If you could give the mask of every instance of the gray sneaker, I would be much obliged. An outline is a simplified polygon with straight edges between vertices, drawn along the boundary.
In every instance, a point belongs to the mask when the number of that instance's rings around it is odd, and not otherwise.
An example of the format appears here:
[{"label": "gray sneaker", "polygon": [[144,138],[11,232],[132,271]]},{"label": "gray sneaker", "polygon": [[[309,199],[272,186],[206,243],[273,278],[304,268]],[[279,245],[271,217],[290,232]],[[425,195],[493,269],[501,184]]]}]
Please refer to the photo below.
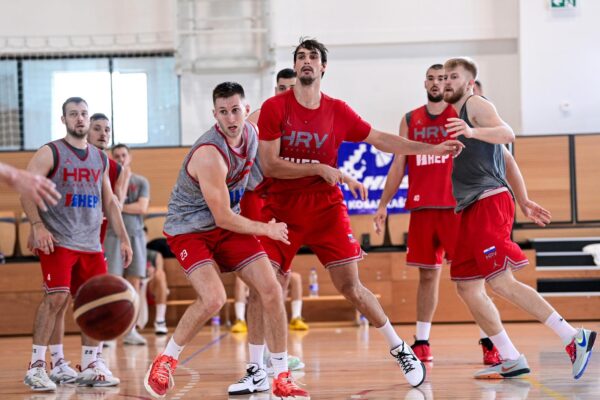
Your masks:
[{"label": "gray sneaker", "polygon": [[523,377],[531,372],[525,357],[522,353],[517,360],[506,360],[500,363],[476,372],[474,376],[477,379],[501,379]]},{"label": "gray sneaker", "polygon": [[390,350],[390,354],[396,359],[396,361],[401,368],[404,374],[406,379],[412,387],[417,387],[424,382],[426,375],[426,370],[424,364],[417,358],[412,349],[405,341],[402,344]]},{"label": "gray sneaker", "polygon": [[135,330],[133,330],[127,334],[123,339],[124,344],[133,345],[147,345],[147,340],[139,333]]},{"label": "gray sneaker", "polygon": [[569,345],[566,346],[566,351],[570,358],[574,368],[572,370],[574,379],[579,379],[584,373],[590,358],[597,333],[593,331],[582,328],[580,328]]},{"label": "gray sneaker", "polygon": [[74,369],[69,366],[70,362],[60,359],[57,363],[52,369],[49,376],[51,380],[57,384],[67,384],[74,383],[78,375]]},{"label": "gray sneaker", "polygon": [[49,377],[45,369],[45,361],[38,361],[31,365],[30,364],[30,368],[27,372],[24,379],[24,384],[28,386],[35,391],[57,391],[57,386]]}]

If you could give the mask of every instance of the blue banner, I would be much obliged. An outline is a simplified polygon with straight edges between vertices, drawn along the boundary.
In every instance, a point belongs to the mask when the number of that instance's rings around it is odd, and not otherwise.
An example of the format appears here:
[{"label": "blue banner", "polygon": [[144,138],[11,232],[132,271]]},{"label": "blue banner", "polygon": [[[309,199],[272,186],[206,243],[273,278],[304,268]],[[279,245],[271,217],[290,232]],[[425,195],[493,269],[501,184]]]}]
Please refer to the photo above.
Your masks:
[{"label": "blue banner", "polygon": [[[341,171],[359,181],[365,186],[368,192],[368,199],[363,201],[359,198],[355,199],[346,184],[342,186],[345,202],[348,208],[349,214],[373,214],[376,212],[384,187],[388,171],[393,159],[393,155],[388,153],[381,152],[371,145],[364,143],[348,143],[346,142],[341,145],[338,155],[338,165]],[[399,189],[387,207],[388,213],[406,213],[405,205],[408,185],[408,180],[406,174]]]}]

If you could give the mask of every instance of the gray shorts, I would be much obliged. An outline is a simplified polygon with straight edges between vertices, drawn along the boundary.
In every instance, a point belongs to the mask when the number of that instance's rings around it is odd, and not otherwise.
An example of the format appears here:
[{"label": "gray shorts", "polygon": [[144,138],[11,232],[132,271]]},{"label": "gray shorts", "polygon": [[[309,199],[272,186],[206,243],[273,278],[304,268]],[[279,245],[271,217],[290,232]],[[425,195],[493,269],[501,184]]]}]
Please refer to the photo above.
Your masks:
[{"label": "gray shorts", "polygon": [[109,273],[120,276],[129,276],[145,278],[147,274],[147,255],[145,235],[143,231],[138,234],[130,235],[129,238],[131,243],[133,254],[132,263],[124,270],[122,258],[120,252],[120,240],[116,237],[112,231],[107,232],[104,244],[105,254],[107,260]]}]

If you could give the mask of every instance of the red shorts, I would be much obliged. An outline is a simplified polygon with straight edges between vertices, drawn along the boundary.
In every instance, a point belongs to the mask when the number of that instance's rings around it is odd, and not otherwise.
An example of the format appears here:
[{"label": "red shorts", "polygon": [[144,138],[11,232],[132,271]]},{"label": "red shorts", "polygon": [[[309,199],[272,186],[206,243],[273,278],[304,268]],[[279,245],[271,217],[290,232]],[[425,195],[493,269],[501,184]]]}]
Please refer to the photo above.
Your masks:
[{"label": "red shorts", "polygon": [[337,187],[330,190],[304,193],[298,192],[268,194],[263,212],[266,221],[274,217],[276,221],[288,223],[288,238],[290,245],[261,236],[261,242],[273,265],[282,273],[288,273],[290,269],[292,260],[301,246],[305,245],[311,249],[326,268],[341,265],[362,259],[364,255],[359,243],[353,238],[350,221],[341,191]]},{"label": "red shorts", "polygon": [[263,198],[254,191],[246,191],[242,197],[240,203],[241,211],[241,215],[249,219],[256,221],[264,221],[263,217],[262,210],[265,204],[265,199]]},{"label": "red shorts", "polygon": [[70,292],[74,296],[78,289],[84,282],[97,275],[107,274],[107,265],[103,252],[83,252],[55,246],[53,253],[47,255],[38,250],[44,282],[43,285],[46,293],[63,292]]},{"label": "red shorts", "polygon": [[254,236],[241,234],[218,228],[205,232],[190,233],[171,236],[166,235],[168,245],[188,276],[196,269],[215,262],[222,272],[232,272],[244,268],[256,260],[267,256],[259,242]]},{"label": "red shorts", "polygon": [[513,224],[515,208],[514,202],[510,193],[506,191],[477,201],[463,211],[459,231],[459,239],[455,248],[453,261],[451,267],[451,280],[467,280],[484,279],[489,280],[510,267],[514,270],[519,269],[527,265],[528,261],[525,255],[518,245],[511,240],[511,233]]},{"label": "red shorts", "polygon": [[452,260],[454,248],[456,244],[460,222],[460,214],[456,214],[453,209],[422,209],[411,212],[407,248],[407,265],[422,268],[434,269],[442,266],[444,253],[448,261]]}]

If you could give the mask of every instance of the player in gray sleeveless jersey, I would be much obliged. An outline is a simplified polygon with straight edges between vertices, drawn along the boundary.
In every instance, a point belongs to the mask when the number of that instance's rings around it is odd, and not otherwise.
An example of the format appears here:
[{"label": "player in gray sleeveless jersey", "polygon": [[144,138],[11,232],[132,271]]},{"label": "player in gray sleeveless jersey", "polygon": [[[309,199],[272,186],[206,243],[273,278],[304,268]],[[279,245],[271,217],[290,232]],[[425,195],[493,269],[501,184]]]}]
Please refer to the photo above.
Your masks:
[{"label": "player in gray sleeveless jersey", "polygon": [[[164,228],[168,243],[198,295],[197,301],[188,308],[179,322],[174,333],[163,352],[156,357],[144,379],[145,388],[153,397],[162,398],[174,384],[173,375],[183,348],[191,341],[207,320],[220,310],[226,301],[226,292],[214,266],[218,265],[222,272],[234,272],[259,293],[265,313],[266,339],[272,354],[273,365],[277,373],[287,371],[287,342],[286,319],[281,290],[269,261],[255,235],[266,236],[274,240],[289,244],[286,224],[273,221],[265,223],[250,220],[239,215],[241,197],[248,186],[249,176],[255,163],[258,144],[256,127],[244,121],[250,108],[245,103],[243,88],[238,83],[227,82],[217,85],[213,92],[214,114],[217,123],[197,140],[185,158],[168,205],[168,213]],[[247,369],[257,372],[252,376],[253,386],[247,393],[270,390],[268,375],[256,365],[248,365]],[[279,391],[283,386],[296,388],[298,396],[307,392],[295,386],[293,380],[274,384],[273,394],[281,397]]]},{"label": "player in gray sleeveless jersey", "polygon": [[550,213],[529,199],[522,175],[514,159],[504,145],[514,141],[515,136],[511,127],[501,119],[492,103],[480,96],[473,95],[474,81],[477,77],[477,65],[469,58],[454,58],[445,62],[444,100],[453,105],[461,118],[449,118],[446,127],[451,136],[458,139],[466,145],[461,155],[455,159],[452,177],[454,195],[457,202],[456,212],[463,210],[458,238],[451,269],[451,278],[457,282],[458,292],[478,323],[497,347],[503,360],[501,363],[477,372],[475,378],[485,379],[496,378],[511,378],[528,374],[530,370],[524,355],[519,353],[504,330],[498,310],[486,293],[485,286],[486,281],[494,292],[524,310],[554,331],[560,338],[572,363],[572,375],[577,380],[584,373],[597,332],[581,328],[576,329],[560,316],[548,302],[532,288],[516,280],[511,271],[524,267],[529,262],[517,244],[511,240],[511,235],[516,201],[525,215],[538,225],[544,226],[550,222]]},{"label": "player in gray sleeveless jersey", "polygon": [[[129,264],[132,256],[131,249],[118,205],[111,190],[106,166],[107,158],[98,148],[87,144],[86,138],[89,127],[88,105],[82,98],[68,98],[63,105],[61,121],[66,125],[67,134],[65,138],[48,143],[39,149],[32,158],[27,169],[32,173],[48,177],[55,185],[62,198],[58,204],[49,206],[46,212],[24,196],[21,201],[32,227],[28,245],[40,258],[45,294],[37,310],[34,324],[32,357],[24,382],[35,391],[55,391],[57,383],[73,383],[83,386],[113,386],[120,383],[102,362],[97,360],[98,342],[82,334],[82,350],[81,371],[77,374],[64,359],[62,342],[64,333],[64,316],[69,300],[69,293],[75,294],[79,286],[92,277],[106,272],[106,265],[100,243],[100,232],[103,210],[122,238],[121,254],[125,264]],[[50,346],[53,367],[49,377],[46,372],[45,363],[46,348]]]}]

